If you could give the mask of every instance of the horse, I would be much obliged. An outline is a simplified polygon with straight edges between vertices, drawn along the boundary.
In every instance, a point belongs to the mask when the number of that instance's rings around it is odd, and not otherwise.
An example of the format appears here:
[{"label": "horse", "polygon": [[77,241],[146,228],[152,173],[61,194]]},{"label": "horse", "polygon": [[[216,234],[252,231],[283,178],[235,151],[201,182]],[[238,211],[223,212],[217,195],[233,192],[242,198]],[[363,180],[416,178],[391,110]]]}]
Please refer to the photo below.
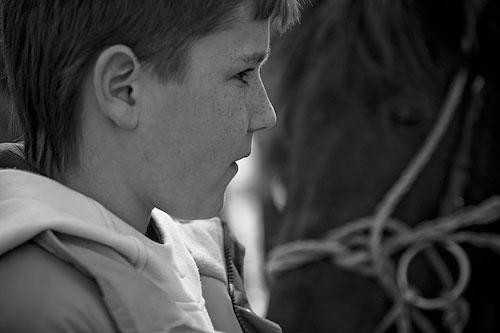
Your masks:
[{"label": "horse", "polygon": [[3,57],[0,57],[0,143],[14,140],[16,136],[16,131],[14,127],[14,121],[12,118],[12,112],[10,98],[8,92],[6,75],[4,73],[4,68]]},{"label": "horse", "polygon": [[[361,266],[366,271],[350,269],[354,264],[371,260],[361,249],[372,250],[392,233],[412,230],[427,221],[465,210],[500,192],[500,99],[499,33],[500,5],[495,1],[445,0],[437,2],[428,0],[315,0],[305,8],[300,25],[282,37],[272,40],[272,55],[264,69],[263,77],[278,114],[278,124],[272,135],[261,139],[264,156],[263,204],[266,248],[271,257],[290,244],[297,244],[305,252],[309,239],[316,248],[308,250],[314,258],[276,272],[270,280],[270,297],[267,316],[282,326],[285,332],[432,332],[499,332],[500,324],[495,312],[500,308],[500,259],[493,251],[469,245],[457,248],[455,242],[444,241],[424,256],[421,251],[430,243],[424,243],[410,254],[397,251],[386,257],[384,262],[404,262],[405,270],[389,265],[396,278],[377,279],[385,265]],[[371,233],[374,222],[380,226],[388,221],[372,218],[405,169],[420,151],[447,108],[455,110],[447,126],[415,178],[385,217],[402,223],[385,224],[394,230],[378,229],[378,235]],[[401,282],[418,286],[420,294],[413,297],[422,301],[438,299],[442,292],[442,266],[448,267],[447,279],[462,281],[463,301],[454,311],[421,310],[400,305],[406,300],[387,291]],[[342,253],[344,244],[321,242],[360,225],[365,233],[354,235],[352,255],[342,258],[325,255],[328,251]],[[493,236],[500,231],[497,223],[479,227],[469,226],[468,231],[488,231]],[[302,255],[300,251],[292,251],[288,262],[298,261]],[[425,230],[430,234],[439,228],[434,226]],[[473,271],[466,287],[467,274]],[[471,263],[464,263],[466,253]]]},{"label": "horse", "polygon": [[0,88],[0,143],[5,142],[12,141],[13,137],[11,126],[10,114],[9,105],[10,101],[7,94]]}]

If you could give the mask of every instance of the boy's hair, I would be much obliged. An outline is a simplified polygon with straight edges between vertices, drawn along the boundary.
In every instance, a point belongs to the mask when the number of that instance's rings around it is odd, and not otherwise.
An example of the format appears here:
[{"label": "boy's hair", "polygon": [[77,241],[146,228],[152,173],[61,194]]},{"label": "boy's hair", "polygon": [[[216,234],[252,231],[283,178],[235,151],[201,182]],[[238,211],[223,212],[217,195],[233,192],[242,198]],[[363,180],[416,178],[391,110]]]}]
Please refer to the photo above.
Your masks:
[{"label": "boy's hair", "polygon": [[0,28],[9,86],[18,120],[24,135],[25,155],[28,163],[50,177],[60,176],[66,168],[77,161],[81,113],[79,100],[80,88],[88,70],[102,50],[114,44],[124,44],[132,49],[140,62],[151,66],[162,80],[181,80],[187,67],[188,52],[193,42],[221,28],[229,22],[235,9],[244,3],[254,4],[254,20],[270,19],[282,31],[298,19],[298,0],[109,0],[103,1],[81,0],[2,0],[0,12]]}]

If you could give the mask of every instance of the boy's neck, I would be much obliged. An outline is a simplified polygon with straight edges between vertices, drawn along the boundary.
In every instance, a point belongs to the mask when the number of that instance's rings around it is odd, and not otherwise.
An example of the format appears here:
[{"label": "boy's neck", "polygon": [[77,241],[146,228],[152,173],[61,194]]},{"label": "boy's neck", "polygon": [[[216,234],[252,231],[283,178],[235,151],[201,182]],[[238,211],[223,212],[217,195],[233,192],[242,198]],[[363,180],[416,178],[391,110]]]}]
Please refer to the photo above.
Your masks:
[{"label": "boy's neck", "polygon": [[77,170],[74,168],[65,173],[63,184],[97,201],[107,209],[118,217],[141,233],[145,233],[150,219],[151,213],[153,207],[147,207],[139,196],[136,195],[133,190],[129,188],[124,180],[116,179],[120,176],[116,172],[113,174],[102,172],[85,173],[83,169]]}]

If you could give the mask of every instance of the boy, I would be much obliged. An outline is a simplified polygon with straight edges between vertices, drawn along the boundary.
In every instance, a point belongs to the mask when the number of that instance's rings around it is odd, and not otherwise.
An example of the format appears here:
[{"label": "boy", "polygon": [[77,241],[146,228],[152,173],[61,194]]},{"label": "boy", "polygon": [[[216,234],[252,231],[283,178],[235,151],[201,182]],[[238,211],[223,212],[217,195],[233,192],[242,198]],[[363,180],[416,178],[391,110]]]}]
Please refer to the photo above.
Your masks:
[{"label": "boy", "polygon": [[[161,211],[183,220],[207,219],[217,214],[222,206],[225,188],[237,171],[236,161],[250,154],[251,140],[254,131],[274,126],[275,115],[260,78],[259,68],[268,55],[270,22],[277,22],[282,29],[297,20],[297,4],[292,0],[215,1],[139,0],[76,1],[4,0],[1,6],[1,27],[7,75],[15,109],[24,133],[24,147],[15,145],[4,151],[6,168],[16,166],[32,172],[7,169],[0,172],[0,327],[7,332],[145,332],[280,331],[277,326],[240,307],[245,301],[237,274],[239,248],[228,242],[227,233],[216,219],[180,224]],[[153,224],[148,225],[153,207],[158,207]]]}]

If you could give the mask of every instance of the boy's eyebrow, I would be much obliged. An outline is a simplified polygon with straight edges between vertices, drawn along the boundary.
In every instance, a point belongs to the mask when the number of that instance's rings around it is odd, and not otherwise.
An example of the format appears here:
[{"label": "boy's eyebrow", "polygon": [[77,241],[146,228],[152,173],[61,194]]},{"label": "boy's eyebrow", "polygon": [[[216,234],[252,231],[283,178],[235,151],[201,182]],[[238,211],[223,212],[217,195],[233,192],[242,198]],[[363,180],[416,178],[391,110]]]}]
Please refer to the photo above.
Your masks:
[{"label": "boy's eyebrow", "polygon": [[265,62],[268,58],[270,54],[270,48],[269,48],[264,52],[258,51],[251,54],[239,56],[236,60],[243,62],[247,64],[255,64],[253,65],[259,64]]}]

